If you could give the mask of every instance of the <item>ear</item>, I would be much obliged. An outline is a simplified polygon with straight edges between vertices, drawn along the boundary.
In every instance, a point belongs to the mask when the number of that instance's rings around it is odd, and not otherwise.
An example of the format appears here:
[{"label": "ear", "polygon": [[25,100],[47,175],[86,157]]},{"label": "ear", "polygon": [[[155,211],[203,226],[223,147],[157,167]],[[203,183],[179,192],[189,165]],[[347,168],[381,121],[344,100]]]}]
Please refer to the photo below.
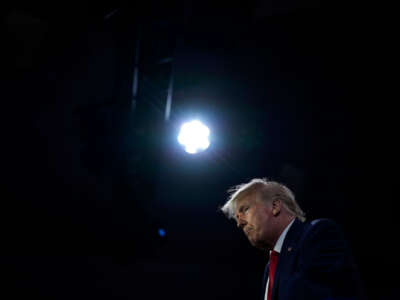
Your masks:
[{"label": "ear", "polygon": [[278,198],[277,198],[272,201],[272,213],[274,216],[278,216],[279,215],[281,210],[282,204],[281,200]]}]

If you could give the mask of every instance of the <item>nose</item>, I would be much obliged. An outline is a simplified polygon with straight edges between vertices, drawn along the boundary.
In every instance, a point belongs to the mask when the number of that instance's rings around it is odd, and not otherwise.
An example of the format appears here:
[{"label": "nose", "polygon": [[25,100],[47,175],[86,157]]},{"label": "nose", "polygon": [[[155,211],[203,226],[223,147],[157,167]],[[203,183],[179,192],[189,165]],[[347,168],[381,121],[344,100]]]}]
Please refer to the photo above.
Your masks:
[{"label": "nose", "polygon": [[242,217],[240,214],[238,214],[236,219],[237,221],[237,227],[241,228],[242,230],[247,223],[246,220],[243,218]]}]

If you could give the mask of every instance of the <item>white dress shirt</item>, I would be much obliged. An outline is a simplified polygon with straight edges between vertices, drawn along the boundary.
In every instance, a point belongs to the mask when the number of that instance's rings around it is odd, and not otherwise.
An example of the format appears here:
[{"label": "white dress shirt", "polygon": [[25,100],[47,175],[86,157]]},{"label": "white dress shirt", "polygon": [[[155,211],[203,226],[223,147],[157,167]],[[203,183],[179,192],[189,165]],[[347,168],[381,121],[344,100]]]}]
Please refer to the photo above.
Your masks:
[{"label": "white dress shirt", "polygon": [[[282,233],[281,234],[278,240],[275,245],[273,250],[279,253],[281,252],[281,249],[285,238],[288,231],[293,223],[295,219],[293,219],[286,227]],[[265,295],[265,300],[269,299],[268,298],[268,294],[269,278],[268,278],[266,286]]]}]

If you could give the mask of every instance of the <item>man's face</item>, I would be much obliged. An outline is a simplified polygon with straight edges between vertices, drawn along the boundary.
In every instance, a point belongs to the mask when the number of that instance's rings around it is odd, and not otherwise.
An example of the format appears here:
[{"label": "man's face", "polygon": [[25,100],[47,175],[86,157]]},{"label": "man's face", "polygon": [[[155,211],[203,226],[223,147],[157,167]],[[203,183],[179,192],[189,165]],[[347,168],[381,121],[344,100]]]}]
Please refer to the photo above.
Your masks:
[{"label": "man's face", "polygon": [[237,225],[243,230],[249,241],[253,246],[264,250],[273,248],[275,242],[274,237],[274,216],[272,212],[272,202],[267,202],[257,201],[256,194],[252,194],[239,199],[237,203],[235,212]]}]

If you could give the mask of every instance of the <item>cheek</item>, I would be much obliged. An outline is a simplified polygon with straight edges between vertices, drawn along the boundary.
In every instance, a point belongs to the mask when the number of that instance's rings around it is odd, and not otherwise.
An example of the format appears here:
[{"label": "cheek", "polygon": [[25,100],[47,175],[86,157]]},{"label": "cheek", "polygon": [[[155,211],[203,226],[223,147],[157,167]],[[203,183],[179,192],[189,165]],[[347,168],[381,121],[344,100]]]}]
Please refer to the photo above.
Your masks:
[{"label": "cheek", "polygon": [[252,220],[254,225],[258,227],[264,227],[262,226],[263,224],[263,218],[260,218],[262,217],[258,214],[254,214]]},{"label": "cheek", "polygon": [[264,235],[264,234],[268,233],[267,219],[266,221],[265,217],[259,217],[254,219],[254,225],[257,230],[257,231],[260,235]]},{"label": "cheek", "polygon": [[250,219],[250,223],[253,228],[258,232],[259,231],[263,228],[260,218],[256,217],[258,216],[254,216]]}]

